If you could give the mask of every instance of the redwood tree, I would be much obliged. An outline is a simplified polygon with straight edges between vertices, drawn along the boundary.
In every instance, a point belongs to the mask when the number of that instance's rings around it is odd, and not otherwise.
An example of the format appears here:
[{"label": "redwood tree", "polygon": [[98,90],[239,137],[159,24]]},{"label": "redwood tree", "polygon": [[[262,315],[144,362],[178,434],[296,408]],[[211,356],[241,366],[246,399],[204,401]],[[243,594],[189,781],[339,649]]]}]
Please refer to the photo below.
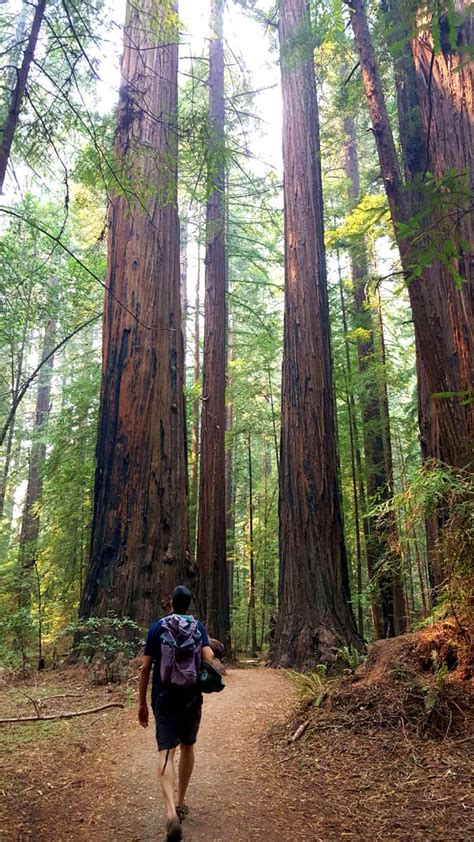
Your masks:
[{"label": "redwood tree", "polygon": [[200,472],[197,554],[199,607],[212,636],[228,645],[230,629],[228,575],[226,556],[225,446],[226,311],[227,268],[225,238],[225,160],[224,156],[225,130],[223,26],[223,0],[211,0],[211,35],[209,59],[209,194],[206,212],[206,237],[204,329]]},{"label": "redwood tree", "polygon": [[186,464],[183,387],[184,368],[180,305],[179,227],[177,203],[177,129],[176,124],[178,52],[177,19],[166,1],[143,0],[142,4],[127,3],[116,146],[116,164],[127,187],[113,196],[110,209],[107,280],[104,314],[103,368],[90,565],[80,611],[83,616],[113,613],[130,616],[144,626],[160,612],[176,583],[187,579],[189,573],[186,501]]},{"label": "redwood tree", "polygon": [[[469,463],[474,420],[473,405],[464,399],[473,392],[472,362],[474,349],[472,278],[466,246],[472,231],[464,200],[449,196],[441,184],[451,166],[460,176],[471,177],[472,125],[467,104],[472,97],[472,68],[466,60],[469,25],[462,26],[451,50],[436,55],[429,30],[413,39],[410,52],[407,24],[398,3],[391,6],[398,22],[394,40],[404,34],[396,61],[398,105],[406,182],[402,178],[370,34],[363,0],[351,0],[350,13],[383,177],[402,262],[407,278],[414,323],[419,375],[419,418],[423,456],[441,460],[451,466],[464,467]],[[429,169],[438,180],[439,200],[436,205],[436,195],[430,195],[426,177]],[[430,265],[417,268],[418,256],[422,250]],[[458,289],[453,279],[453,269],[464,278]],[[452,244],[455,256],[448,258],[442,247]],[[443,209],[443,192],[448,200]],[[449,217],[446,209],[455,206]],[[414,219],[417,233],[412,234]]]},{"label": "redwood tree", "polygon": [[359,639],[349,602],[348,574],[340,510],[331,373],[329,325],[324,240],[318,114],[313,58],[313,40],[307,0],[282,0],[280,5],[279,34],[283,101],[283,142],[285,229],[285,312],[283,360],[280,483],[280,556],[279,611],[270,658],[274,665],[311,668],[318,662],[333,660],[336,649],[345,644],[359,645]]},{"label": "redwood tree", "polygon": [[[466,211],[467,193],[463,180],[471,180],[472,125],[467,103],[472,100],[472,64],[466,61],[470,29],[468,19],[459,29],[446,51],[436,52],[427,22],[422,13],[411,26],[398,3],[391,3],[393,32],[388,35],[395,46],[395,63],[400,134],[406,180],[402,178],[369,29],[363,0],[351,0],[350,12],[380,163],[403,268],[407,278],[416,340],[420,437],[423,457],[439,460],[453,467],[466,467],[471,463],[474,420],[472,359],[474,355],[473,277],[466,246],[473,231]],[[431,519],[428,532],[428,545],[431,552],[436,536],[436,519]],[[431,566],[432,584],[439,584],[445,575]],[[452,189],[452,172],[460,187]],[[460,283],[456,284],[453,276],[456,272]],[[427,179],[430,170],[435,180]]]}]

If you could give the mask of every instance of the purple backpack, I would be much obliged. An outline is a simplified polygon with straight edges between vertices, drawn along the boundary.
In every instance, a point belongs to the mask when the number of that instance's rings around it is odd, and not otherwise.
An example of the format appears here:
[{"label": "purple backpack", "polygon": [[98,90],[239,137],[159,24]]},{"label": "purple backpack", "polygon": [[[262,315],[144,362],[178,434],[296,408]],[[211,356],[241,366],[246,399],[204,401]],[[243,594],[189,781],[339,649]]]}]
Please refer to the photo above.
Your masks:
[{"label": "purple backpack", "polygon": [[182,687],[187,687],[195,684],[198,679],[201,662],[201,654],[202,642],[197,620],[192,616],[187,616],[172,614],[163,619],[160,636],[161,646],[161,653],[160,676],[162,682]]}]

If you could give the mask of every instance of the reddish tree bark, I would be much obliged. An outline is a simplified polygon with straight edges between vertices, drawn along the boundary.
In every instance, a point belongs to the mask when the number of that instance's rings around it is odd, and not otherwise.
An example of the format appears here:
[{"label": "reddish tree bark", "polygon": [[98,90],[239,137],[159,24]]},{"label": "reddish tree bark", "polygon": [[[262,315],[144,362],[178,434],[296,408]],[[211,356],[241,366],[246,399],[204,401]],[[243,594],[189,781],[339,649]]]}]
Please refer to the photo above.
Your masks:
[{"label": "reddish tree bark", "polygon": [[90,565],[80,611],[82,616],[115,614],[131,617],[145,627],[167,603],[175,584],[190,576],[186,500],[186,459],[183,392],[184,364],[180,307],[179,227],[177,204],[177,22],[170,14],[169,5],[145,0],[140,4],[127,3],[116,147],[117,164],[126,171],[130,193],[113,196],[110,212],[106,298],[104,311],[103,368]]},{"label": "reddish tree bark", "polygon": [[271,652],[272,664],[309,669],[319,662],[333,660],[336,649],[344,644],[359,645],[360,641],[350,606],[347,564],[343,535],[338,481],[330,358],[329,321],[324,241],[318,113],[313,58],[313,46],[308,3],[304,0],[282,0],[280,7],[279,32],[283,102],[283,141],[285,228],[285,301],[280,478],[280,557],[279,612]]},{"label": "reddish tree bark", "polygon": [[30,32],[21,65],[17,68],[15,84],[11,95],[9,107],[4,126],[2,128],[2,140],[0,148],[0,195],[3,191],[4,182],[8,163],[10,158],[11,148],[25,94],[29,74],[37,45],[38,39],[46,8],[46,0],[39,0],[35,10]]},{"label": "reddish tree bark", "polygon": [[[198,482],[199,448],[200,401],[197,392],[193,402],[193,418],[191,440],[191,467],[189,501],[190,517],[191,521],[190,526],[191,545],[193,556],[195,556],[196,548],[198,505]],[[201,228],[199,220],[198,227],[198,233],[197,266],[194,311],[193,373],[194,389],[198,388],[200,377],[200,296],[201,270],[201,247],[200,238]]]},{"label": "reddish tree bark", "polygon": [[[446,212],[427,206],[423,180],[429,165],[441,179],[450,166],[470,169],[470,152],[464,152],[462,139],[472,139],[467,103],[472,86],[472,68],[457,72],[469,30],[467,25],[460,34],[461,44],[449,58],[436,56],[428,50],[430,68],[427,76],[425,52],[427,45],[418,45],[418,35],[412,46],[415,62],[405,46],[397,55],[395,62],[401,139],[407,183],[402,179],[372,44],[363,0],[352,0],[349,9],[383,177],[404,271],[409,279],[408,286],[414,325],[417,355],[420,438],[423,457],[437,459],[453,467],[466,467],[472,459],[471,447],[474,428],[474,405],[465,398],[474,392],[472,361],[474,354],[473,281],[469,258],[460,245],[455,263],[467,276],[461,289],[456,288],[450,272],[437,255],[438,242],[445,237]],[[451,223],[452,237],[469,233],[471,224],[460,206],[455,209]],[[411,277],[420,246],[432,250],[431,265],[417,277]],[[412,240],[401,227],[420,211],[421,236]],[[391,3],[395,25],[394,41],[409,30],[399,8]],[[436,520],[431,519],[428,531],[428,544],[430,550],[436,537]],[[443,580],[443,571],[431,568],[432,585]]]},{"label": "reddish tree bark", "polygon": [[224,200],[225,184],[224,131],[225,126],[223,28],[223,0],[211,0],[211,26],[209,88],[210,162],[209,170],[210,194],[207,204],[206,227],[206,253],[202,405],[201,414],[201,447],[197,554],[199,607],[211,635],[228,646],[230,630],[228,576],[226,556],[225,446],[226,305],[226,288],[225,205]]}]

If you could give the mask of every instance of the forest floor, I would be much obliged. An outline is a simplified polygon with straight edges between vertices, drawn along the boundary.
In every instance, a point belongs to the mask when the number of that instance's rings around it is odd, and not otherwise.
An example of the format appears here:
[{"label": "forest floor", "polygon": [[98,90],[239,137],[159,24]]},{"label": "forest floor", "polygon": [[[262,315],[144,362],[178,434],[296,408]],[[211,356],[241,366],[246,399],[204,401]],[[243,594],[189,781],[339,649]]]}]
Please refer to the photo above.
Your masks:
[{"label": "forest floor", "polygon": [[[469,802],[469,738],[449,737],[436,741],[415,739],[402,729],[379,730],[372,734],[354,733],[336,724],[291,742],[296,708],[295,685],[283,674],[263,667],[231,670],[225,675],[226,691],[206,697],[195,772],[187,795],[191,813],[183,828],[185,842],[236,842],[292,840],[334,842],[342,840],[423,842],[460,842],[472,838],[472,806]],[[2,717],[32,713],[31,706],[18,690],[40,697],[51,697],[41,708],[48,714],[60,709],[82,709],[121,700],[125,707],[79,718],[38,724],[1,726],[3,779],[0,784],[3,808],[0,818],[0,839],[10,842],[33,839],[39,842],[86,842],[149,842],[163,839],[164,819],[157,779],[154,728],[143,729],[137,724],[135,708],[136,682],[112,688],[87,686],[84,672],[73,668],[42,674],[35,688],[26,683],[1,690],[0,709]],[[76,694],[66,698],[52,699],[53,694]]]}]

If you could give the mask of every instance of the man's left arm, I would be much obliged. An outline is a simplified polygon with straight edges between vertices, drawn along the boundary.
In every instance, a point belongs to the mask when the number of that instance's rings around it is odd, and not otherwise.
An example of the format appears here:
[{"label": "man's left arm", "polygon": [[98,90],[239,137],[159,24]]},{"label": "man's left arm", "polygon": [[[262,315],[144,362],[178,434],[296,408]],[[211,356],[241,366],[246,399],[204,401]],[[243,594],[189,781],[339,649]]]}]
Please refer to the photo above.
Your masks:
[{"label": "man's left arm", "polygon": [[205,646],[202,646],[201,655],[202,660],[204,661],[212,664],[214,660],[214,653],[212,649],[209,645]]},{"label": "man's left arm", "polygon": [[201,659],[204,661],[212,664],[214,660],[214,653],[209,643],[209,638],[207,630],[204,624],[200,623],[201,629],[202,640]]}]

